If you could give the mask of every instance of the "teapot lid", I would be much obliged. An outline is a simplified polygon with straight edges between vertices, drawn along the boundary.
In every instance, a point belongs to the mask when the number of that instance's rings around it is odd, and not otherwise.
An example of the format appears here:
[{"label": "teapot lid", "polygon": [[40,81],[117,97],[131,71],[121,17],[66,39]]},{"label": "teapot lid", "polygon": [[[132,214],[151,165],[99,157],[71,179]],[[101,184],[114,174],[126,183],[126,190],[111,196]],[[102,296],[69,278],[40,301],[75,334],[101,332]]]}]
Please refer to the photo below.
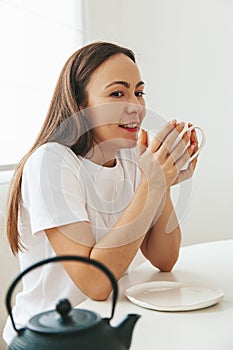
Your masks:
[{"label": "teapot lid", "polygon": [[71,305],[68,299],[61,299],[57,304],[55,310],[52,310],[38,314],[32,317],[27,325],[27,328],[33,331],[44,333],[62,333],[75,332],[83,330],[93,326],[99,323],[101,319],[100,315],[92,311],[81,309],[72,309]]}]

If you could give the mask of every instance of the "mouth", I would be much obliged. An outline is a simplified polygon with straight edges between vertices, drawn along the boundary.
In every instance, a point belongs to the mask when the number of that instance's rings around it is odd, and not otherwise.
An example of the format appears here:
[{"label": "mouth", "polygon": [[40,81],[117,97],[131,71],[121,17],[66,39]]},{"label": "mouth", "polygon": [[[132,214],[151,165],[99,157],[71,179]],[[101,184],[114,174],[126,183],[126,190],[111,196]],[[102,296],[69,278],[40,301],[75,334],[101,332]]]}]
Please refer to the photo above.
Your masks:
[{"label": "mouth", "polygon": [[136,122],[131,122],[129,123],[123,124],[119,124],[119,127],[126,130],[127,131],[133,132],[137,132],[139,129],[139,124]]}]

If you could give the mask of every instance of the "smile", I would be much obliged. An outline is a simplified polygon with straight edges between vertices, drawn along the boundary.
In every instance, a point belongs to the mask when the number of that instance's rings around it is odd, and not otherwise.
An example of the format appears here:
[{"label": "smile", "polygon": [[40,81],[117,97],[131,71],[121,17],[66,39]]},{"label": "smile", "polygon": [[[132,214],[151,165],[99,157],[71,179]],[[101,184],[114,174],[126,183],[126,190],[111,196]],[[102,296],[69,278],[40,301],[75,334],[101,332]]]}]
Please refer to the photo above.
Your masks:
[{"label": "smile", "polygon": [[138,123],[134,122],[130,122],[132,123],[122,124],[120,124],[119,127],[120,127],[127,130],[128,131],[138,131]]}]

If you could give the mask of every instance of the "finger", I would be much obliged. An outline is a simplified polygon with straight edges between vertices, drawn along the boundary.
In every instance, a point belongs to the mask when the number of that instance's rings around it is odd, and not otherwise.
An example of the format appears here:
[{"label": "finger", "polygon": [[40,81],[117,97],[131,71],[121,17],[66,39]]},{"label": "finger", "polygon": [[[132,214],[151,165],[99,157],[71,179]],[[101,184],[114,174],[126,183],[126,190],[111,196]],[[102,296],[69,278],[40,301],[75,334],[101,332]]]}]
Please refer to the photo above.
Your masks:
[{"label": "finger", "polygon": [[193,144],[198,144],[198,140],[196,131],[194,128],[191,132],[190,143]]},{"label": "finger", "polygon": [[144,129],[140,129],[140,134],[138,140],[138,142],[146,147],[148,146],[148,138],[147,133]]},{"label": "finger", "polygon": [[189,131],[183,134],[182,139],[180,134],[181,134],[184,128],[185,124],[182,122],[178,124],[177,124],[176,128],[170,133],[164,141],[159,151],[159,155],[162,159],[167,160],[170,164],[174,164],[177,160],[178,158],[182,156],[189,140],[190,139]]},{"label": "finger", "polygon": [[[181,139],[171,152],[170,157],[171,157],[173,162],[175,163],[179,160],[178,159],[184,156],[185,155],[185,156],[186,161],[188,160],[189,156],[188,143],[190,142],[191,133],[188,129],[184,134]],[[188,154],[186,156],[185,153],[185,152]],[[186,152],[187,151],[188,149],[188,152]]]},{"label": "finger", "polygon": [[[190,141],[191,144],[198,143],[197,133],[195,129],[195,128],[191,130],[191,134]],[[188,128],[190,128],[194,125],[193,124],[189,122],[188,124]]]},{"label": "finger", "polygon": [[143,129],[139,130],[141,131],[137,141],[137,153],[139,157],[143,152],[144,152],[148,145],[148,137],[147,132]]},{"label": "finger", "polygon": [[181,170],[180,174],[179,175],[179,180],[180,182],[188,179],[192,177],[196,167],[197,163],[197,157],[191,162],[190,162],[187,168],[188,169]]},{"label": "finger", "polygon": [[179,174],[177,179],[176,184],[179,183],[180,183],[191,178],[193,176],[193,172],[192,168],[190,168],[188,167],[187,169],[183,170],[181,170]]},{"label": "finger", "polygon": [[[195,148],[194,145],[190,145],[185,151],[179,159],[177,159],[176,164],[176,165],[178,169],[182,169],[189,161],[190,158],[193,153]],[[188,163],[190,164],[193,162]]]},{"label": "finger", "polygon": [[190,169],[194,172],[195,169],[198,161],[198,156],[196,156],[190,163],[189,161],[188,169]]},{"label": "finger", "polygon": [[196,167],[197,162],[197,158],[194,159],[194,160],[189,163],[187,168],[186,169],[182,169],[179,173],[179,174],[175,183],[181,183],[183,181],[190,179],[192,177]]},{"label": "finger", "polygon": [[161,147],[161,152],[168,155],[168,151],[170,154],[176,147],[179,143],[181,139],[180,133],[181,134],[184,128],[185,124],[182,122],[178,124],[177,125],[170,133],[166,138],[163,143],[163,144]]},{"label": "finger", "polygon": [[159,149],[166,138],[174,129],[176,126],[176,120],[173,120],[169,122],[165,124],[165,125],[156,135],[151,142],[148,148],[152,153],[156,152]]},{"label": "finger", "polygon": [[198,142],[199,144],[198,139],[196,132],[195,131],[194,140],[194,144],[196,144],[195,151],[196,152],[198,148]]}]

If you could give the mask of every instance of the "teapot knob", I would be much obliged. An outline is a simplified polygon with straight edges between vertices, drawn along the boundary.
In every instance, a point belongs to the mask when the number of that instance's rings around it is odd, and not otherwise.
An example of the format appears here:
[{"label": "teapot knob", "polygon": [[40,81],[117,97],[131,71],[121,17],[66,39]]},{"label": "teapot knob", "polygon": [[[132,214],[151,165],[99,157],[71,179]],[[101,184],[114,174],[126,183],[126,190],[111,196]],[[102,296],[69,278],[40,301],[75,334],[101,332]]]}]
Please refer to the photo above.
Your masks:
[{"label": "teapot knob", "polygon": [[61,316],[63,320],[66,319],[69,313],[72,308],[70,303],[68,299],[64,298],[66,299],[63,299],[59,300],[57,304],[56,305],[56,310]]}]

